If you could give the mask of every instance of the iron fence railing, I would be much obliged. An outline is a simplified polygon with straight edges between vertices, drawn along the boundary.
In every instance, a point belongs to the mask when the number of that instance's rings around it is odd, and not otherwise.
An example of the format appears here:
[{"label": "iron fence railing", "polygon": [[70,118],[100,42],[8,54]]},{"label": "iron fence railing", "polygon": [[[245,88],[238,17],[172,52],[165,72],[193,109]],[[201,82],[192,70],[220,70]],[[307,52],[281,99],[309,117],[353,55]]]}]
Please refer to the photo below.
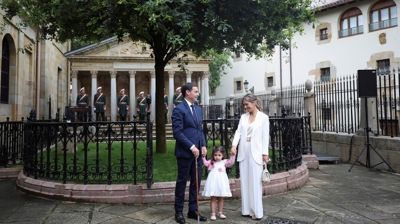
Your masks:
[{"label": "iron fence railing", "polygon": [[315,126],[314,130],[319,131],[354,133],[358,130],[359,126],[360,113],[359,106],[360,102],[357,94],[356,83],[356,76],[347,76],[345,77],[340,77],[327,82],[317,81],[314,84],[314,90],[315,96],[314,100],[315,108]]},{"label": "iron fence railing", "polygon": [[[105,122],[75,122],[71,123],[63,122],[28,122],[24,124],[25,145],[23,157],[24,165],[23,172],[28,176],[55,181],[60,181],[64,183],[71,182],[77,182],[85,184],[107,184],[128,182],[136,184],[140,182],[145,182],[150,189],[153,182],[153,177],[152,166],[153,162],[152,155],[152,124],[149,119],[145,121]],[[139,155],[138,149],[146,153]]]},{"label": "iron fence railing", "polygon": [[[312,153],[311,128],[310,120],[311,118],[310,113],[306,116],[270,117],[270,149],[273,153],[270,155],[271,161],[268,165],[269,170],[273,173],[285,170],[289,170],[295,168],[301,164],[302,160],[302,154]],[[225,148],[228,156],[231,147],[231,143],[239,123],[239,115],[237,112],[234,119],[203,120],[203,130],[207,142],[211,141],[212,143],[208,147],[213,147],[219,145],[223,145]],[[238,178],[240,175],[239,167],[237,163],[227,170],[228,176]],[[240,150],[240,142],[237,149]],[[203,173],[207,173],[206,169]]]},{"label": "iron fence railing", "polygon": [[399,81],[400,77],[399,68],[397,71],[397,78],[395,69],[393,69],[391,73],[390,68],[383,69],[378,69],[377,84],[377,115],[379,119],[377,119],[378,133],[384,135],[393,137],[395,136],[399,136],[399,122],[400,100]]},{"label": "iron fence railing", "polygon": [[[238,117],[230,119],[213,119],[203,120],[203,130],[205,138],[207,143],[211,142],[211,145],[208,145],[209,150],[216,146],[224,146],[227,153],[225,154],[230,155],[231,141],[232,141],[239,122]],[[240,175],[237,161],[234,165],[226,169],[229,177],[239,178]],[[203,169],[203,175],[207,175],[208,171],[205,166]]]},{"label": "iron fence railing", "polygon": [[[315,125],[314,130],[321,131],[348,133],[355,133],[360,127],[360,111],[360,99],[358,98],[357,81],[357,77],[353,76],[340,77],[326,82],[318,81],[314,82]],[[377,117],[376,122],[378,135],[382,135],[394,137],[400,135],[399,129],[400,101],[399,81],[400,77],[399,68],[396,75],[396,69],[391,70],[388,68],[378,69],[376,78],[377,88],[377,96],[373,97],[377,107],[373,109]]]},{"label": "iron fence railing", "polygon": [[[33,114],[27,121],[13,122],[8,121],[0,123],[2,154],[4,150],[9,156],[5,160],[6,164],[20,158],[23,162],[23,171],[25,175],[35,178],[54,181],[90,184],[108,184],[129,182],[135,184],[145,182],[150,189],[153,183],[153,168],[152,123],[148,117],[147,121],[103,122],[62,122],[55,120],[35,120]],[[301,164],[301,153],[312,153],[311,140],[310,115],[297,117],[270,117],[271,155],[272,162],[268,165],[272,173],[284,170],[289,170]],[[203,127],[206,140],[212,144],[207,146],[225,145],[228,154],[239,122],[239,113],[233,119],[203,119]],[[241,175],[237,164],[227,170],[229,176],[237,178]],[[139,150],[146,152],[138,154]]]},{"label": "iron fence railing", "polygon": [[[293,88],[288,87],[284,87],[282,91],[278,90],[276,92],[276,96],[278,100],[278,103],[277,108],[282,108],[284,107],[289,115],[295,115],[299,114],[303,116],[304,114],[304,94],[306,93],[306,89],[304,84],[300,84],[302,85],[298,85],[291,87]],[[277,111],[279,116],[282,116],[282,114],[279,114],[282,111]]]},{"label": "iron fence railing", "polygon": [[6,167],[10,164],[15,165],[22,160],[23,152],[23,147],[24,137],[23,130],[24,118],[20,121],[9,121],[8,117],[6,122],[0,122],[0,166]]},{"label": "iron fence railing", "polygon": [[[304,113],[304,94],[306,93],[306,89],[304,84],[288,87],[284,87],[282,91],[279,89],[266,92],[254,93],[259,99],[263,108],[263,112],[268,115],[273,116],[277,115],[282,116],[281,111],[275,111],[271,109],[271,101],[273,100],[277,102],[276,108],[281,108],[285,107],[285,109],[288,113],[292,115],[296,115],[300,113],[303,117]],[[225,112],[235,113],[242,114],[246,112],[243,108],[242,103],[243,95],[232,97],[232,99],[228,97],[226,99]],[[228,118],[228,114],[224,116]]]}]

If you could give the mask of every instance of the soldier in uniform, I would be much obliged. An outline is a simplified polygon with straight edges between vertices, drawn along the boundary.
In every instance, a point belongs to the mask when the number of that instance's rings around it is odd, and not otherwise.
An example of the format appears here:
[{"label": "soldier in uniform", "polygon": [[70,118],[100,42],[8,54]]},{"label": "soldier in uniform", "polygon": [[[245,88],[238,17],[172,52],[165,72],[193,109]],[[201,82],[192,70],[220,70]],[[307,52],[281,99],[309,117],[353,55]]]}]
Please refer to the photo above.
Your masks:
[{"label": "soldier in uniform", "polygon": [[183,96],[181,92],[181,87],[178,87],[176,90],[176,92],[173,97],[173,102],[174,108],[180,103],[182,102],[183,98]]},{"label": "soldier in uniform", "polygon": [[120,118],[120,121],[126,121],[127,114],[129,114],[129,99],[128,95],[125,94],[125,89],[121,89],[120,92],[120,96],[118,96],[118,107],[117,107]]},{"label": "soldier in uniform", "polygon": [[[77,97],[76,103],[77,101],[77,107],[88,108],[89,108],[89,98],[87,94],[85,93],[85,89],[83,86],[80,90],[80,94]],[[84,122],[88,121],[87,120],[87,112],[83,112],[78,115],[79,121]]]},{"label": "soldier in uniform", "polygon": [[164,91],[164,99],[165,111],[164,109],[165,115],[165,124],[168,124],[168,120],[167,116],[169,108],[168,97],[165,93],[165,88]]},{"label": "soldier in uniform", "polygon": [[145,120],[145,118],[147,111],[147,103],[145,95],[144,97],[144,93],[143,91],[139,93],[139,97],[137,99],[137,112],[139,116],[139,120]]},{"label": "soldier in uniform", "polygon": [[97,89],[97,93],[94,96],[94,103],[93,101],[94,108],[93,108],[96,115],[96,121],[105,121],[105,116],[104,116],[106,109],[106,98],[105,94],[102,93],[102,87],[98,87]]}]

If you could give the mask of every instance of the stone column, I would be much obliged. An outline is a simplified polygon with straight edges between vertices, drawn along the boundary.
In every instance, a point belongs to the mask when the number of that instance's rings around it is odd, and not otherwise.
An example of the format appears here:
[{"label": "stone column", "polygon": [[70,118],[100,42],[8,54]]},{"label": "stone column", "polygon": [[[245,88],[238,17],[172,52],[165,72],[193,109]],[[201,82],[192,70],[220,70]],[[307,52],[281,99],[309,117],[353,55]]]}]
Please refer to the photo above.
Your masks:
[{"label": "stone column", "polygon": [[133,120],[133,116],[136,112],[136,104],[135,87],[135,81],[136,71],[129,71],[130,77],[130,91],[129,95],[130,99],[130,111],[129,115],[131,117],[127,120]]},{"label": "stone column", "polygon": [[156,84],[155,75],[155,71],[150,71],[151,77],[151,91],[150,89],[152,98],[151,109],[151,119],[154,119],[155,117],[155,102],[156,98],[155,100],[156,93],[155,95],[156,89]]},{"label": "stone column", "polygon": [[185,72],[186,76],[186,82],[189,83],[191,82],[191,79],[192,71],[187,71]]},{"label": "stone column", "polygon": [[204,93],[201,94],[204,95],[204,100],[203,105],[209,105],[209,89],[208,78],[210,74],[210,72],[208,71],[204,72],[203,71],[204,83]]},{"label": "stone column", "polygon": [[[315,109],[315,105],[314,101],[315,95],[312,91],[311,93],[313,83],[309,80],[307,80],[305,84],[306,89],[307,91],[304,95],[304,115],[308,115],[309,111],[312,115],[314,113]],[[315,119],[310,119],[311,130],[314,130],[315,128]],[[311,116],[315,118],[315,115]]]},{"label": "stone column", "polygon": [[111,116],[111,121],[117,121],[117,92],[118,92],[116,88],[116,79],[117,71],[110,71],[111,79],[111,97],[110,102],[111,102],[110,106]]},{"label": "stone column", "polygon": [[275,88],[272,88],[271,91],[271,97],[269,103],[269,114],[267,115],[271,116],[274,116],[277,112],[277,103],[276,92]]},{"label": "stone column", "polygon": [[175,71],[170,71],[168,72],[169,78],[169,91],[168,95],[169,105],[169,115],[168,120],[171,117],[173,108],[173,96],[175,92],[174,83],[174,77]]},{"label": "stone column", "polygon": [[201,94],[201,101],[203,105],[204,103],[204,93],[203,95],[204,89],[204,81],[201,75],[198,75],[198,82],[199,90]]},{"label": "stone column", "polygon": [[96,94],[97,90],[97,75],[98,71],[90,71],[92,79],[92,89],[91,98],[91,102],[89,102],[89,105],[91,105],[91,112],[92,116],[95,116],[94,109],[94,105],[92,105],[92,104],[94,100],[94,95]]},{"label": "stone column", "polygon": [[196,83],[197,81],[196,85],[197,84],[200,94],[202,91],[202,89],[203,85],[201,81],[202,81],[201,78],[201,77],[199,74],[197,77]]},{"label": "stone column", "polygon": [[202,89],[201,90],[202,96],[201,96],[203,104],[203,106],[205,101],[204,100],[204,93],[203,95],[204,91],[204,85],[205,87],[204,82],[205,84],[204,80],[204,76],[201,77],[201,81]]},{"label": "stone column", "polygon": [[71,106],[76,106],[76,99],[78,94],[77,77],[78,71],[74,70],[72,72],[71,70],[72,86],[72,93]]},{"label": "stone column", "polygon": [[[376,98],[360,98],[360,123],[359,128],[357,131],[357,135],[358,135],[362,136],[367,134],[364,132],[366,127],[367,127],[367,122],[366,113],[368,113],[368,127],[375,133],[377,133],[378,129],[377,124],[377,120],[378,118],[376,112]],[[373,133],[369,133],[370,136],[373,136]],[[365,108],[367,105],[367,109]]]}]

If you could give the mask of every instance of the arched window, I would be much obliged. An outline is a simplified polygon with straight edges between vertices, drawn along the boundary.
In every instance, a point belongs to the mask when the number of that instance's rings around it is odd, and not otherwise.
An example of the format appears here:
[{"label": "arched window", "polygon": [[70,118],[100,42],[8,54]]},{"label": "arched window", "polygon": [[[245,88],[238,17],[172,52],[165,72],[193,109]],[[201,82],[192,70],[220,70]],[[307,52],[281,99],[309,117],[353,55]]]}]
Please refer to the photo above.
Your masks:
[{"label": "arched window", "polygon": [[341,17],[341,21],[340,25],[341,29],[339,32],[339,38],[341,37],[345,37],[349,36],[363,33],[363,18],[361,10],[359,8],[353,7],[355,8],[351,8],[346,11],[345,11]]},{"label": "arched window", "polygon": [[381,0],[374,4],[370,12],[370,23],[369,27],[370,31],[372,31],[386,28],[396,26],[398,25],[397,18],[397,8],[395,2],[392,0]]},{"label": "arched window", "polygon": [[4,38],[2,44],[2,51],[1,78],[0,82],[1,86],[0,99],[0,103],[8,104],[9,100],[9,91],[10,63],[10,55],[9,46],[8,42],[6,38]]}]

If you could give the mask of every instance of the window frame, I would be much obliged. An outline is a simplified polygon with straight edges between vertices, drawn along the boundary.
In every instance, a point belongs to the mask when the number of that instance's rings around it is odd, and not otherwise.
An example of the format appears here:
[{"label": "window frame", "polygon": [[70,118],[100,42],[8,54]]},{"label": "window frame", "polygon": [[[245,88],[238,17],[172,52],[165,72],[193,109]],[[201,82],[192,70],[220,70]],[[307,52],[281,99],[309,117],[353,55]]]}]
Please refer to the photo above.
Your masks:
[{"label": "window frame", "polygon": [[321,75],[320,76],[320,80],[323,82],[327,82],[331,80],[331,76],[330,69],[329,67],[325,68],[320,68]]},{"label": "window frame", "polygon": [[[273,87],[274,82],[273,81],[273,77],[271,76],[269,77],[267,77],[267,87]],[[271,79],[271,83],[270,81]]]},{"label": "window frame", "polygon": [[235,58],[240,58],[241,57],[241,53],[239,52],[235,52]]},{"label": "window frame", "polygon": [[242,90],[242,86],[241,81],[236,81],[236,91],[241,91]]},{"label": "window frame", "polygon": [[327,40],[328,38],[328,28],[324,28],[320,29],[320,40]]},{"label": "window frame", "polygon": [[8,104],[10,99],[9,100],[10,80],[10,47],[7,39],[4,36],[2,44],[2,58],[0,84],[0,103],[3,104]]},{"label": "window frame", "polygon": [[[358,8],[356,6],[345,11],[342,15],[340,19],[340,23],[339,38],[351,36],[360,34],[364,33],[363,29],[363,25],[364,21],[362,11]],[[352,26],[353,20],[355,20],[355,26]]]},{"label": "window frame", "polygon": [[[370,31],[374,31],[393,27],[398,26],[398,20],[397,22],[398,16],[397,7],[396,3],[392,0],[387,0],[383,1],[379,1],[374,4],[371,9],[369,13],[370,16],[369,21],[369,29]],[[383,17],[382,13],[383,11],[387,11],[387,19],[383,20],[382,16]]]},{"label": "window frame", "polygon": [[390,73],[390,59],[383,59],[375,61],[377,62],[377,67],[378,75],[385,75],[386,73]]}]

